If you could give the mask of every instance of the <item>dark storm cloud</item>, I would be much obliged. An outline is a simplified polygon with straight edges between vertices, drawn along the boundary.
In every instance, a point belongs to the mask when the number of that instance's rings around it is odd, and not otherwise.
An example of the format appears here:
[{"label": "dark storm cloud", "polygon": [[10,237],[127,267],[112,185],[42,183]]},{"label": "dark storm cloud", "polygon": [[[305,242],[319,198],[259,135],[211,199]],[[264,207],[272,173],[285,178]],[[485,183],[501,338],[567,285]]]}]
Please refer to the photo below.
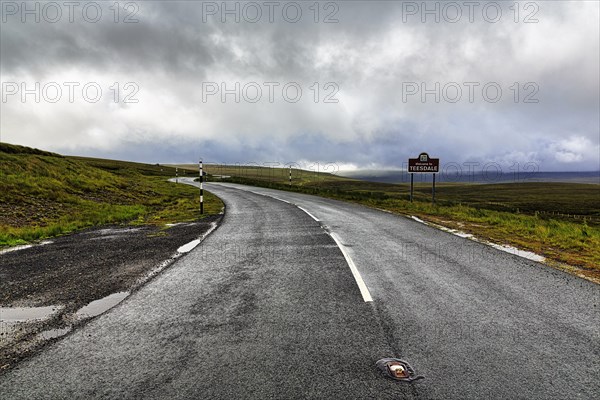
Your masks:
[{"label": "dark storm cloud", "polygon": [[[332,8],[320,2],[319,22],[315,24],[310,2],[300,3],[304,14],[295,24],[282,17],[281,2],[270,23],[264,7],[261,21],[235,23],[231,14],[223,24],[219,15],[205,15],[206,7],[221,6],[223,2],[137,2],[136,23],[121,23],[128,10],[121,10],[119,23],[114,23],[110,2],[102,3],[103,17],[98,23],[88,23],[76,13],[74,22],[21,22],[19,15],[4,15],[0,33],[0,65],[2,82],[98,82],[104,92],[99,102],[21,102],[18,93],[1,104],[1,140],[63,151],[150,161],[192,161],[201,156],[224,162],[315,160],[360,166],[401,166],[403,160],[423,150],[458,163],[473,160],[498,162],[506,165],[536,161],[545,170],[599,169],[598,3],[538,2],[537,23],[522,23],[529,11],[521,1],[519,23],[514,22],[508,3],[502,3],[502,19],[492,24],[481,15],[482,1],[471,23],[465,7],[460,22],[421,20],[421,15],[405,12],[419,2],[337,2],[336,23],[322,23]],[[230,94],[222,104],[219,94],[203,102],[202,89],[205,82],[225,83],[228,89],[251,82],[276,82],[278,98],[251,103],[242,99],[238,104]],[[463,90],[463,97],[457,104],[418,94],[405,98],[406,84],[413,82],[431,88],[455,82]],[[303,88],[302,100],[293,104],[281,98],[281,87],[291,81]],[[491,81],[503,89],[502,99],[495,103],[483,99],[480,88]],[[124,85],[130,81],[138,86],[137,103],[123,103]],[[337,104],[324,104],[327,82],[338,86]],[[476,99],[468,102],[464,82],[477,82]],[[112,101],[115,81],[119,83],[119,102]],[[313,83],[319,83],[318,102],[313,101]],[[533,92],[538,103],[523,103],[524,98]],[[518,101],[514,101],[514,82],[518,82]]]}]

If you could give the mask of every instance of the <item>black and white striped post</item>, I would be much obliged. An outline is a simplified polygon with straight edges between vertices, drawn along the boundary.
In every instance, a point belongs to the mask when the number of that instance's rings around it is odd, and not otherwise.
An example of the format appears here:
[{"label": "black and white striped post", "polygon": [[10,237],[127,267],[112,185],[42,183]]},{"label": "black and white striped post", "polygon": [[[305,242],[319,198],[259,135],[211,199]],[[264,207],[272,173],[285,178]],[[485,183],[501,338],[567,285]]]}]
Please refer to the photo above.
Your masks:
[{"label": "black and white striped post", "polygon": [[178,169],[176,166],[176,183],[178,183]]},{"label": "black and white striped post", "polygon": [[200,187],[200,213],[203,214],[203,163],[201,159],[199,162]]},{"label": "black and white striped post", "polygon": [[289,185],[291,188],[292,184],[292,168],[290,164],[289,173]]}]

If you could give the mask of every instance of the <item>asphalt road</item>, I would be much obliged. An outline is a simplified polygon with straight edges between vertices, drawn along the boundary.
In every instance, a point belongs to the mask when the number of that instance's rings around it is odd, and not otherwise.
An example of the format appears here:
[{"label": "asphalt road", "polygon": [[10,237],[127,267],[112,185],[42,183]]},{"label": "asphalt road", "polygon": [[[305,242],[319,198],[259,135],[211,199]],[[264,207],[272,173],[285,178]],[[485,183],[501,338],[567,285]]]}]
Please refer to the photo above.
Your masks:
[{"label": "asphalt road", "polygon": [[[214,398],[483,399],[593,399],[600,393],[600,286],[542,265],[430,227],[405,218],[351,204],[297,194],[213,182],[205,186],[227,203],[223,224],[197,248],[124,302],[0,378],[0,399],[36,398]],[[410,384],[392,381],[381,376],[373,364],[381,357],[402,357],[427,379]]]}]

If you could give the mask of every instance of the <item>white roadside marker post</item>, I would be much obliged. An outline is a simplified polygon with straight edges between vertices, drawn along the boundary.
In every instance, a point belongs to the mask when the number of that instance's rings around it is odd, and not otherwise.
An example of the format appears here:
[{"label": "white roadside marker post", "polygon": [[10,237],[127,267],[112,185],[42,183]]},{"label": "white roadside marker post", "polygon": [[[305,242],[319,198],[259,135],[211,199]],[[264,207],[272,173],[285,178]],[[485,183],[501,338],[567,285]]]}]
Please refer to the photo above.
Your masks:
[{"label": "white roadside marker post", "polygon": [[290,164],[289,173],[289,185],[291,188],[292,184],[292,168]]},{"label": "white roadside marker post", "polygon": [[203,214],[203,163],[201,159],[199,162],[200,186],[200,213]]},{"label": "white roadside marker post", "polygon": [[176,166],[176,183],[178,183],[178,169]]}]

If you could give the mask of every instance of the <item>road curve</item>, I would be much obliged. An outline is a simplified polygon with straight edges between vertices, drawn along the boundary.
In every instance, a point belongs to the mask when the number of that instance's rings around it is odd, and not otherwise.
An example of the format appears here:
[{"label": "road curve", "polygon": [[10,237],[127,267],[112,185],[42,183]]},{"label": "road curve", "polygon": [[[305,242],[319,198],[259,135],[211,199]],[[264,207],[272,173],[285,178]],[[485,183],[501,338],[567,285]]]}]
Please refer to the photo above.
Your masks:
[{"label": "road curve", "polygon": [[[600,392],[598,344],[600,340],[599,285],[404,218],[351,204],[311,196],[229,184],[210,183],[205,186],[224,200],[227,208],[223,224],[197,248],[115,308],[0,377],[0,397],[9,399],[30,398],[397,398],[448,399],[514,398],[532,399],[593,398]],[[411,384],[399,383],[383,378],[373,367],[378,358],[402,357],[427,379]],[[373,300],[367,298],[349,264],[353,264]]]}]

